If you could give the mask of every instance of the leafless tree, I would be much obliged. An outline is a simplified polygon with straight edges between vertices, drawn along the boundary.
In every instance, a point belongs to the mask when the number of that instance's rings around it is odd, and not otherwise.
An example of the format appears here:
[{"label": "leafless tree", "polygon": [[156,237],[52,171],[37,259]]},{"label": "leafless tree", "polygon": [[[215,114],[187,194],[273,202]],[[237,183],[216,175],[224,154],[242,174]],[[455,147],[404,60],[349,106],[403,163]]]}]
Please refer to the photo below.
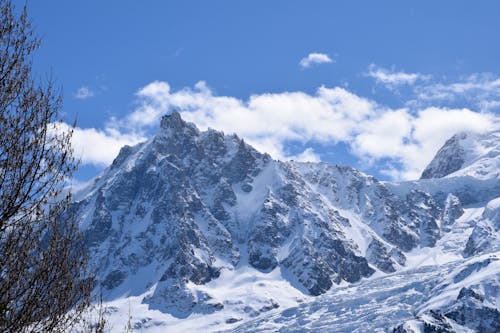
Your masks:
[{"label": "leafless tree", "polygon": [[93,280],[89,277],[86,267],[86,259],[76,223],[68,212],[70,197],[64,189],[65,180],[70,177],[76,166],[70,143],[72,132],[59,129],[56,124],[60,121],[61,96],[50,80],[41,83],[32,76],[32,54],[39,46],[40,40],[35,36],[25,6],[18,14],[9,0],[0,0],[0,249],[0,332],[60,332],[66,330],[79,320],[89,305]]}]

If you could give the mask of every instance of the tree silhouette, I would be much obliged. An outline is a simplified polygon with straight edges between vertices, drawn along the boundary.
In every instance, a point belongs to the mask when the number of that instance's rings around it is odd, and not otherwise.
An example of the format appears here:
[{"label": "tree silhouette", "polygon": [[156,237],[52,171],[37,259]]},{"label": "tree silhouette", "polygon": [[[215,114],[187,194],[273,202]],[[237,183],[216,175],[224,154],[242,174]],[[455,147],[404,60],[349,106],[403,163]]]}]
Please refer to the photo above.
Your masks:
[{"label": "tree silhouette", "polygon": [[50,80],[40,83],[32,77],[32,54],[40,46],[40,40],[35,36],[25,6],[18,15],[10,1],[0,0],[0,310],[0,332],[57,332],[66,330],[79,320],[90,303],[90,294],[93,281],[86,269],[86,259],[76,223],[68,211],[70,196],[64,188],[65,180],[70,177],[76,166],[70,142],[72,131],[63,130],[57,125],[60,121],[61,96]]}]

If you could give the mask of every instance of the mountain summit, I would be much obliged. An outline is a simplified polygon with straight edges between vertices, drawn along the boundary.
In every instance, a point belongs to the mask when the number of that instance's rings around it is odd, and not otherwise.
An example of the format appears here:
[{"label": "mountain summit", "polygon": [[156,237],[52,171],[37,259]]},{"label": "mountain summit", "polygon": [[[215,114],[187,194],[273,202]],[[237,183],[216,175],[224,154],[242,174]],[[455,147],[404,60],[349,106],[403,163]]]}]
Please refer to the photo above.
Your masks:
[{"label": "mountain summit", "polygon": [[463,132],[455,135],[446,142],[423,172],[421,178],[424,179],[448,177],[468,175],[481,179],[500,178],[500,131],[495,131],[484,134],[478,134]]},{"label": "mountain summit", "polygon": [[[480,229],[467,254],[463,254],[467,240],[464,233],[455,234],[462,226],[469,205],[482,206],[495,198],[495,183],[481,183],[481,200],[463,189],[472,184],[458,181],[441,186],[432,182],[384,183],[353,168],[323,163],[281,162],[257,151],[238,137],[213,130],[202,132],[193,124],[185,122],[177,111],[163,117],[158,133],[148,141],[133,147],[123,147],[111,166],[78,195],[73,208],[79,218],[105,300],[112,310],[111,322],[118,320],[126,309],[126,302],[134,306],[134,324],[137,329],[152,331],[187,331],[232,329],[245,322],[252,326],[241,326],[245,332],[268,324],[254,322],[275,314],[283,316],[272,320],[281,328],[293,317],[299,319],[301,311],[318,300],[332,297],[352,286],[359,286],[361,292],[373,292],[363,286],[381,287],[392,278],[416,269],[433,253],[436,265],[440,253],[446,252],[446,260],[484,255],[477,242],[482,240]],[[407,299],[406,284],[393,292],[394,302],[418,303],[427,299],[420,289],[414,299]],[[388,328],[414,316],[408,311],[370,324]],[[491,203],[484,219],[484,228],[493,228],[492,219],[496,219],[498,205]],[[488,252],[495,251],[496,234],[490,231]],[[330,323],[326,331],[353,331],[352,326],[343,330]],[[351,297],[351,307],[361,306],[365,300]],[[443,167],[431,174],[444,175]],[[415,282],[415,288],[427,288]],[[379,296],[371,296],[376,303]],[[326,303],[322,311],[328,312]],[[450,241],[461,236],[460,241]]]}]

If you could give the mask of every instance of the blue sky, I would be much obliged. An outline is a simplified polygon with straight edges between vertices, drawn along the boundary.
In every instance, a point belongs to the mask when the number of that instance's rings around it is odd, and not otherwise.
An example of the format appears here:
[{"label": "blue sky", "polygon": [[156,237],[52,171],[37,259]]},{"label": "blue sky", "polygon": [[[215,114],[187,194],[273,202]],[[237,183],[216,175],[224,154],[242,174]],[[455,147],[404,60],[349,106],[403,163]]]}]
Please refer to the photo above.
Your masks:
[{"label": "blue sky", "polygon": [[[68,123],[76,117],[79,122],[74,144],[83,164],[76,177],[81,180],[94,176],[113,158],[122,144],[131,144],[150,137],[158,126],[158,116],[175,107],[180,109],[184,117],[203,128],[209,126],[229,133],[236,132],[258,148],[270,152],[274,157],[324,161],[355,166],[382,179],[414,179],[446,138],[455,132],[463,130],[482,132],[497,129],[500,106],[500,46],[498,42],[500,2],[492,1],[243,1],[31,1],[27,2],[29,12],[43,43],[34,60],[35,71],[42,77],[50,73],[64,89],[64,109]],[[14,1],[19,8],[25,1]]]}]

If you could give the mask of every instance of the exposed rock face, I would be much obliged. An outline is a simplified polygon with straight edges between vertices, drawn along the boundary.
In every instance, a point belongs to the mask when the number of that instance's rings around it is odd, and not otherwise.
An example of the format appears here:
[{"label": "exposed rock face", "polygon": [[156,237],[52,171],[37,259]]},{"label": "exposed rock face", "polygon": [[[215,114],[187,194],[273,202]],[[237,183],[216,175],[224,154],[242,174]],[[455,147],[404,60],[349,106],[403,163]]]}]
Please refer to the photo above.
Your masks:
[{"label": "exposed rock face", "polygon": [[388,253],[387,247],[385,247],[383,243],[376,239],[373,239],[370,243],[367,249],[366,253],[366,257],[369,263],[373,264],[377,268],[386,273],[391,273],[396,271],[397,264],[404,265],[404,261],[401,262],[400,258],[405,256],[401,252],[396,250],[397,252],[394,254],[397,254],[396,258],[392,257],[394,253]]},{"label": "exposed rock face", "polygon": [[301,172],[306,181],[313,186],[337,208],[356,212],[360,215],[364,223],[369,224],[375,234],[404,251],[409,251],[418,245],[431,246],[439,236],[439,229],[437,222],[441,208],[431,195],[420,190],[411,190],[408,194],[400,195],[395,194],[384,184],[374,178],[349,167],[328,165],[323,163],[318,164],[308,163],[300,165]]},{"label": "exposed rock face", "polygon": [[447,312],[445,316],[453,320],[459,324],[479,332],[492,333],[500,331],[500,311],[488,305],[484,304],[484,295],[482,295],[472,289],[464,287],[460,291],[457,301]]},{"label": "exposed rock face", "polygon": [[459,133],[450,138],[438,152],[435,157],[422,173],[421,179],[441,178],[461,169],[465,161],[465,150],[461,144],[461,140],[466,139],[467,135],[466,133]]},{"label": "exposed rock face", "polygon": [[434,158],[421,175],[421,179],[425,179],[462,176],[470,176],[479,179],[498,179],[500,176],[500,131],[497,130],[483,134],[478,134],[466,132],[459,133],[450,138],[438,152]]},{"label": "exposed rock face", "polygon": [[442,314],[440,312],[431,310],[429,313],[419,316],[414,320],[407,323],[402,324],[393,329],[392,333],[455,333],[455,331],[447,318]]},{"label": "exposed rock face", "polygon": [[210,314],[223,309],[224,305],[220,303],[213,301],[211,296],[201,291],[192,292],[187,288],[186,283],[174,278],[168,278],[164,280],[160,280],[155,289],[154,293],[150,296],[146,298],[142,301],[148,304],[150,309],[159,310],[170,314],[178,318],[185,318],[192,313]]},{"label": "exposed rock face", "polygon": [[441,219],[442,223],[442,228],[448,231],[450,230],[454,222],[462,215],[464,211],[461,203],[459,198],[454,195],[450,193],[447,197],[445,201]]},{"label": "exposed rock face", "polygon": [[[455,302],[450,306],[444,310],[432,310],[419,316],[414,320],[402,324],[393,329],[393,333],[454,333],[458,331],[466,331],[468,328],[474,332],[495,333],[500,331],[500,311],[484,303],[484,296],[470,288],[465,287],[461,289]],[[415,326],[419,330],[414,330]]]},{"label": "exposed rock face", "polygon": [[488,203],[480,219],[476,224],[471,235],[470,236],[464,250],[464,256],[469,257],[477,254],[500,250],[500,198],[496,198]]},{"label": "exposed rock face", "polygon": [[[498,309],[497,299],[500,292],[500,285],[498,281],[498,277],[485,275],[484,271],[489,269],[494,265],[498,265],[498,257],[492,256],[482,260],[472,262],[456,272],[449,282],[445,283],[445,288],[455,285],[462,285],[467,281],[473,281],[474,284],[461,287],[456,298],[438,308],[431,309],[420,314],[413,319],[408,320],[394,328],[392,332],[412,332],[416,333],[429,332],[448,332],[450,333],[467,331],[492,333],[500,331],[500,312]],[[479,273],[480,278],[476,277]]]},{"label": "exposed rock face", "polygon": [[438,220],[441,214],[441,209],[435,199],[428,193],[418,190],[413,190],[407,195],[406,202],[408,203],[407,210],[410,222],[411,220],[416,228],[420,227],[420,242],[422,246],[433,247],[440,236],[440,230],[438,224]]}]

